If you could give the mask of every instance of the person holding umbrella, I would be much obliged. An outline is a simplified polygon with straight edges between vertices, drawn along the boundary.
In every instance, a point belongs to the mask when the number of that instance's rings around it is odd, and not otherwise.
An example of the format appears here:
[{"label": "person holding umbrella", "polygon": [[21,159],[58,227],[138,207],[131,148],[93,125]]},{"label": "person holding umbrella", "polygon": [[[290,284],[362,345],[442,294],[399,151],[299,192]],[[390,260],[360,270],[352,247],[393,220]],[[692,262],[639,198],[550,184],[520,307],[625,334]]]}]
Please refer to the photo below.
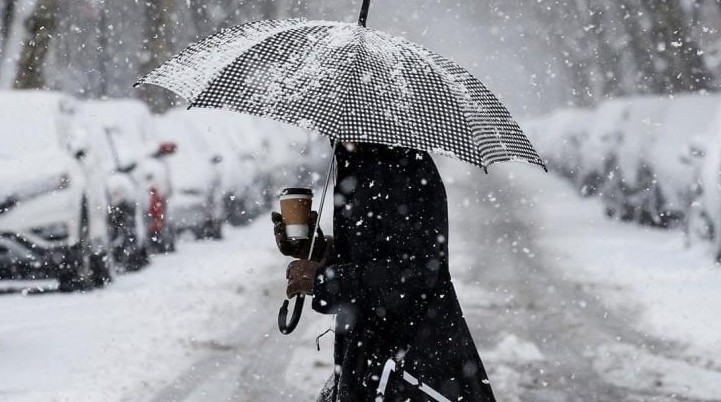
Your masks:
[{"label": "person holding umbrella", "polygon": [[[288,299],[279,312],[279,330],[289,335],[298,324],[305,295],[314,294],[313,308],[320,313],[337,314],[336,359],[339,366],[321,400],[330,401],[462,400],[467,401],[494,401],[493,393],[463,317],[448,272],[448,231],[446,194],[429,152],[456,158],[485,169],[496,162],[519,161],[546,167],[543,161],[499,99],[468,71],[446,58],[410,42],[366,27],[370,0],[363,0],[358,24],[300,19],[257,21],[224,30],[194,44],[138,81],[136,85],[151,84],[167,88],[189,101],[189,107],[216,108],[270,118],[318,132],[332,139],[338,172],[335,187],[334,240],[318,239],[312,261],[293,261],[287,271],[289,296],[297,296],[292,320],[286,324]],[[311,254],[316,237],[309,244],[291,245],[280,235],[277,242],[283,253],[302,259]]]},{"label": "person holding umbrella", "polygon": [[[446,191],[433,161],[426,152],[405,148],[363,143],[345,143],[336,148],[335,155],[338,168],[334,192],[334,238],[318,238],[314,260],[306,260],[309,244],[288,241],[280,214],[272,214],[276,238],[280,252],[300,259],[291,263],[287,269],[289,298],[300,294],[313,295],[312,309],[323,314],[336,314],[334,359],[337,368],[319,401],[373,401],[380,395],[385,401],[426,400],[495,401],[489,381],[465,321],[451,281],[448,266],[448,224]],[[406,381],[400,370],[417,379],[415,383]],[[390,365],[395,369],[393,375],[383,374]]]}]

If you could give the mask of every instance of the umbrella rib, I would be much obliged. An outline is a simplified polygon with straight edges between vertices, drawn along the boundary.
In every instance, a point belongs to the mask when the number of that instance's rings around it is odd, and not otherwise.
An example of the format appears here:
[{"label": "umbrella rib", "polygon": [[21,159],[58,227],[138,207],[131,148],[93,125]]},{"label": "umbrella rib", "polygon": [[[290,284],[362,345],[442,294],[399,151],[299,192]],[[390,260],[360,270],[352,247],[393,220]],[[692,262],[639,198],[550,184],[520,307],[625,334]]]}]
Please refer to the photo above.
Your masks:
[{"label": "umbrella rib", "polygon": [[[283,21],[279,20],[264,20],[222,30],[197,43],[190,45],[183,51],[166,62],[139,80],[136,84],[152,84],[165,88],[174,92],[187,100],[192,105],[210,84],[216,80],[236,59],[267,40],[277,35],[291,30],[317,26],[343,25],[343,23],[297,19]],[[208,41],[223,41],[222,45],[227,46],[229,42],[246,40],[250,42],[248,46],[243,46],[231,57],[227,57],[228,61],[204,79],[203,75],[193,69],[193,65],[188,65],[185,59],[189,54],[194,56],[206,50],[203,46],[209,46]],[[176,84],[163,79],[168,69],[172,70],[179,68],[186,72],[190,71],[188,83],[183,80]],[[256,32],[252,34],[238,29],[245,27],[247,29],[253,28],[257,29],[257,25],[279,23],[293,23],[292,28],[280,25],[270,28],[265,32]],[[223,36],[231,34],[235,30],[239,30],[236,37],[229,40]]]},{"label": "umbrella rib", "polygon": [[[353,43],[353,46],[356,50],[350,63],[350,68],[344,70],[347,75],[339,79],[342,79],[340,87],[343,91],[339,99],[339,103],[343,109],[345,100],[349,95],[349,86],[347,84],[352,78],[356,71],[355,67],[358,63],[361,45],[361,40],[363,39],[362,30],[356,29],[355,35],[358,35],[358,41]],[[343,121],[344,112],[342,112],[340,117],[338,120],[334,131],[339,132]],[[328,133],[329,137],[334,133]],[[339,135],[335,138],[339,138]]]},{"label": "umbrella rib", "polygon": [[[433,59],[434,53],[424,49],[419,49],[414,45],[405,47],[410,50],[420,57],[424,61],[442,77],[446,77],[453,74],[442,67]],[[467,104],[467,99],[459,91],[459,90],[445,80],[442,80],[444,84],[458,101],[459,105]],[[488,165],[484,161],[474,142],[474,150],[478,156],[481,167],[487,173]],[[466,123],[470,131],[475,133],[474,129],[475,125],[470,121],[469,116],[465,113],[461,113],[461,116]],[[464,85],[459,82],[454,82],[458,85]],[[407,45],[412,45],[409,41]],[[477,103],[471,99],[474,104]]]},{"label": "umbrella rib", "polygon": [[[317,27],[340,26],[340,23],[333,23],[322,21],[316,21],[299,19],[304,23],[296,25],[291,28],[275,29],[260,39],[256,40],[252,45],[246,48],[238,55],[233,58],[231,62],[226,64],[223,68],[219,69],[211,79],[206,83],[205,88],[212,86],[212,83],[221,78],[228,69],[232,68],[238,58],[252,51],[257,47],[263,46],[265,42],[276,36],[297,30],[312,27]],[[201,91],[190,101],[191,107],[204,91]],[[310,55],[306,55],[306,60]]]},{"label": "umbrella rib", "polygon": [[[278,30],[269,35],[266,36],[261,40],[244,50],[243,54],[246,54],[251,51],[256,47],[262,46],[265,42],[273,37],[300,29],[311,27],[321,27],[325,28],[345,26],[350,24],[336,23],[326,23],[326,25],[320,24],[309,24],[297,25],[290,29]],[[232,68],[234,63],[229,63],[217,72],[213,79],[209,81],[206,87],[212,86],[212,83],[221,78],[228,69]],[[290,124],[306,129],[308,128],[299,123],[299,122],[277,117],[272,117],[277,120],[282,120]],[[195,103],[203,92],[201,92],[190,102],[191,106],[195,106]],[[304,61],[311,57],[311,53],[307,53],[302,60]],[[260,117],[269,117],[262,114],[254,114]],[[312,23],[317,21],[307,21]],[[304,64],[300,62],[299,65]]]}]

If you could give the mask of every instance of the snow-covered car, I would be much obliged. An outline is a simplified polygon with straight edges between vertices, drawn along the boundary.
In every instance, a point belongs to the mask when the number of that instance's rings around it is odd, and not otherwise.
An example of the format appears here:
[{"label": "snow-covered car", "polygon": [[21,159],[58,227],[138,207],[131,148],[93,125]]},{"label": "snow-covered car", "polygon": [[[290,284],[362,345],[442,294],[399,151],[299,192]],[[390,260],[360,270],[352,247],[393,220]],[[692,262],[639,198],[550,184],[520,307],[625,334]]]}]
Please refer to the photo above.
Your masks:
[{"label": "snow-covered car", "polygon": [[681,95],[669,100],[656,134],[651,142],[641,147],[641,155],[648,160],[653,172],[653,186],[657,187],[657,191],[650,193],[659,195],[659,220],[665,225],[683,223],[694,213],[692,205],[697,197],[700,168],[695,160],[704,155],[704,145],[709,143],[714,136],[713,127],[721,102],[721,95]]},{"label": "snow-covered car", "polygon": [[269,164],[271,142],[279,139],[272,138],[274,131],[263,130],[263,119],[251,116],[238,114],[235,119],[239,128],[232,132],[236,142],[240,145],[238,156],[241,162],[241,170],[247,178],[247,185],[242,191],[242,221],[250,220],[270,207],[272,190],[270,190],[271,174],[274,167]]},{"label": "snow-covered car", "polygon": [[617,128],[619,135],[615,146],[607,155],[606,159],[613,169],[602,189],[602,195],[606,205],[608,214],[656,226],[666,226],[679,223],[689,211],[693,189],[694,167],[682,159],[693,143],[703,143],[720,100],[717,96],[680,96],[675,98],[659,97],[640,97],[628,99],[626,118],[621,121]]},{"label": "snow-covered car", "polygon": [[100,155],[92,150],[82,130],[76,130],[73,124],[78,104],[71,98],[60,94],[34,91],[0,92],[0,124],[3,128],[0,138],[0,269],[6,274],[17,274],[32,278],[50,276],[59,278],[60,290],[72,290],[86,287],[92,284],[102,285],[112,280],[114,267],[109,257],[108,218],[108,204],[102,176],[98,168]]},{"label": "snow-covered car", "polygon": [[312,188],[319,184],[324,176],[330,154],[329,140],[325,137],[314,132],[309,132],[298,127],[279,123],[271,120],[256,118],[254,122],[253,134],[262,139],[263,143],[262,152],[264,152],[260,163],[268,174],[263,192],[266,207],[270,207],[277,201],[275,197],[282,188],[289,187],[305,187]]},{"label": "snow-covered car", "polygon": [[158,159],[172,151],[172,147],[149,140],[145,132],[153,126],[145,126],[153,120],[144,118],[147,107],[138,101],[118,101],[86,102],[81,109],[79,123],[86,132],[94,149],[101,155],[100,172],[104,174],[110,209],[109,224],[113,256],[116,262],[128,270],[136,270],[147,264],[149,252],[154,245],[166,246],[162,249],[173,249],[174,241],[171,231],[163,234],[165,217],[162,211],[157,217],[159,224],[155,223],[156,216],[153,212],[158,203],[165,205],[164,201],[160,195],[170,194],[167,171]]},{"label": "snow-covered car", "polygon": [[252,182],[253,178],[246,169],[243,162],[244,146],[236,132],[243,129],[243,116],[233,112],[209,109],[193,109],[189,111],[184,109],[169,112],[168,117],[184,124],[192,131],[199,150],[209,155],[218,156],[218,161],[214,166],[220,174],[223,205],[225,216],[229,223],[236,226],[245,223],[248,217],[246,210],[246,191]]},{"label": "snow-covered car", "polygon": [[192,231],[197,238],[207,238],[218,239],[222,238],[222,228],[225,217],[221,171],[218,166],[223,160],[221,155],[213,153],[201,136],[192,126],[187,125],[184,119],[179,119],[173,112],[157,117],[157,129],[154,133],[158,141],[177,143],[177,152],[165,158],[170,170],[170,178],[173,191],[173,195],[168,204],[168,221],[175,233],[187,230]]},{"label": "snow-covered car", "polygon": [[[597,195],[605,196],[603,190],[607,184],[616,180],[620,180],[616,172],[617,165],[616,156],[616,150],[621,140],[622,134],[619,127],[628,117],[628,110],[629,102],[625,99],[615,99],[603,103],[594,111],[588,122],[588,138],[579,144],[579,150],[581,158],[577,171],[577,179],[583,194],[588,196]],[[607,209],[607,214],[611,213]]]},{"label": "snow-covered car", "polygon": [[624,100],[625,107],[622,117],[612,129],[604,158],[606,169],[606,180],[600,188],[600,193],[606,207],[606,215],[624,220],[633,220],[645,224],[662,225],[660,215],[662,200],[654,181],[653,167],[644,151],[645,147],[654,139],[662,122],[663,115],[668,105],[668,99],[654,96],[632,97]]},{"label": "snow-covered car", "polygon": [[712,115],[711,123],[707,128],[705,136],[693,139],[687,148],[682,150],[682,162],[687,164],[692,173],[693,178],[690,182],[691,200],[686,217],[686,224],[685,228],[689,241],[698,240],[712,240],[712,250],[717,260],[721,263],[721,114],[721,104]]},{"label": "snow-covered car", "polygon": [[592,193],[595,183],[589,181],[589,177],[580,174],[583,163],[582,145],[589,140],[590,125],[593,117],[593,110],[568,108],[559,110],[547,116],[529,121],[524,125],[524,129],[531,137],[540,154],[547,162],[553,170],[572,181],[582,194],[588,195]]}]

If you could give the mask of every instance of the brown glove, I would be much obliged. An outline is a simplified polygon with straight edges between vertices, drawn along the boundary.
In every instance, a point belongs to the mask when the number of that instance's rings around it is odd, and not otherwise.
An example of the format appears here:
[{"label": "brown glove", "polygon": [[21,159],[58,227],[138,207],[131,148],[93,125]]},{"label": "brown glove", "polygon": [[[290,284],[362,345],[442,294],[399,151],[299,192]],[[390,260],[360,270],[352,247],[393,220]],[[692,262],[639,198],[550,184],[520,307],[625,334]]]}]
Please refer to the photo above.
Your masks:
[{"label": "brown glove", "polygon": [[314,282],[318,269],[321,265],[317,262],[305,260],[297,260],[290,263],[285,274],[288,280],[287,291],[286,289],[287,298],[290,299],[297,295],[312,295],[313,293]]},{"label": "brown glove", "polygon": [[[307,259],[311,243],[311,239],[299,240],[294,240],[288,239],[286,234],[285,225],[282,220],[282,215],[277,212],[272,212],[271,216],[274,227],[275,240],[279,251],[284,255],[299,259]],[[312,260],[317,261],[321,261],[325,254],[327,246],[326,238],[319,226],[316,241],[314,246]],[[311,234],[317,220],[318,216],[316,211],[312,211],[310,217],[309,230]]]}]

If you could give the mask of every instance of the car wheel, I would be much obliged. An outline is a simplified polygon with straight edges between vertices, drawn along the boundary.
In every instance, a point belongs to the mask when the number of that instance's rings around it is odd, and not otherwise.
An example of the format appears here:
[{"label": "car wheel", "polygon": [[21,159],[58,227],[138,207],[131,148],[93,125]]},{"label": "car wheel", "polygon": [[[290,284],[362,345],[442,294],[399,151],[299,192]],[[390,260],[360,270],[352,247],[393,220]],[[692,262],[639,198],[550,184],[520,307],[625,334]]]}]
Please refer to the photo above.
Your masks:
[{"label": "car wheel", "polygon": [[222,221],[213,221],[211,224],[211,231],[210,235],[211,239],[216,240],[220,240],[223,238],[223,234],[222,229],[223,225]]},{"label": "car wheel", "polygon": [[99,255],[92,255],[90,258],[90,265],[92,273],[92,282],[95,287],[101,288],[113,282],[115,278],[116,271],[114,261],[106,254],[104,253]]},{"label": "car wheel", "polygon": [[65,267],[60,273],[58,278],[59,282],[59,290],[64,292],[81,291],[92,289],[91,280],[91,266],[92,252],[89,237],[89,228],[88,215],[84,206],[81,217],[79,236],[80,236],[75,255],[73,257],[69,267]]},{"label": "car wheel", "polygon": [[126,266],[126,270],[130,272],[135,272],[141,270],[144,266],[148,264],[149,260],[147,256],[147,251],[145,247],[136,247],[132,254],[127,258]]},{"label": "car wheel", "polygon": [[222,239],[222,221],[210,220],[203,224],[200,228],[194,229],[193,232],[197,240],[205,239],[209,239],[218,240]]},{"label": "car wheel", "polygon": [[173,229],[168,228],[167,231],[166,238],[164,244],[164,252],[175,252],[176,250],[176,231]]}]

